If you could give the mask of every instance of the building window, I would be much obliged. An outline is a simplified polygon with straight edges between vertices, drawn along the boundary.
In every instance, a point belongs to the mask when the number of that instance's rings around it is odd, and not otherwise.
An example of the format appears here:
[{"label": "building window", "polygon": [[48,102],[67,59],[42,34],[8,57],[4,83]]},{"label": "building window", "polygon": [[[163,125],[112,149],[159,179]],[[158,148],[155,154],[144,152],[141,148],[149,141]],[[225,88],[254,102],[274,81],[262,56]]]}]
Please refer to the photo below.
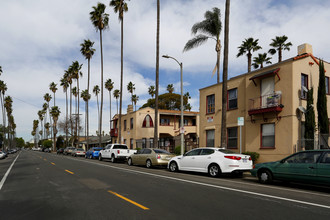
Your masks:
[{"label": "building window", "polygon": [[170,119],[166,118],[161,118],[160,123],[160,125],[165,126],[169,126],[170,124]]},{"label": "building window", "polygon": [[214,113],[215,111],[215,96],[214,94],[212,95],[207,96],[207,114]]},{"label": "building window", "polygon": [[149,142],[150,148],[151,148],[155,147],[153,145],[153,140],[155,139],[151,138],[149,140],[150,144]]},{"label": "building window", "polygon": [[330,95],[328,94],[330,94],[329,87],[329,77],[325,77],[326,90],[326,94]]},{"label": "building window", "polygon": [[228,101],[227,105],[229,110],[232,109],[237,109],[237,88],[229,90],[228,91]]},{"label": "building window", "polygon": [[237,136],[238,132],[236,131],[238,131],[237,127],[233,127],[235,128],[227,128],[227,147],[233,149],[237,149],[237,142],[238,138]]},{"label": "building window", "polygon": [[124,121],[124,131],[126,131],[127,125],[127,121],[125,119]]},{"label": "building window", "polygon": [[130,141],[130,149],[133,149],[134,148],[133,143],[134,145],[133,138],[131,138]]},{"label": "building window", "polygon": [[153,127],[153,122],[151,117],[148,113],[144,119],[142,127],[145,128]]},{"label": "building window", "polygon": [[142,148],[146,148],[146,138],[142,138]]},{"label": "building window", "polygon": [[130,129],[133,129],[133,118],[130,118]]},{"label": "building window", "polygon": [[124,139],[124,143],[125,145],[127,141],[125,140],[127,139]]},{"label": "building window", "polygon": [[262,124],[261,127],[261,135],[262,133],[261,142],[261,148],[275,148],[275,124]]},{"label": "building window", "polygon": [[[188,119],[184,119],[184,126],[188,126]],[[181,119],[179,119],[179,127],[181,127]]]},{"label": "building window", "polygon": [[308,91],[308,75],[304,74],[301,74],[301,98],[303,99],[307,99],[307,93],[306,88]]},{"label": "building window", "polygon": [[207,139],[206,147],[214,147],[214,140],[215,130],[206,130],[206,141]]}]

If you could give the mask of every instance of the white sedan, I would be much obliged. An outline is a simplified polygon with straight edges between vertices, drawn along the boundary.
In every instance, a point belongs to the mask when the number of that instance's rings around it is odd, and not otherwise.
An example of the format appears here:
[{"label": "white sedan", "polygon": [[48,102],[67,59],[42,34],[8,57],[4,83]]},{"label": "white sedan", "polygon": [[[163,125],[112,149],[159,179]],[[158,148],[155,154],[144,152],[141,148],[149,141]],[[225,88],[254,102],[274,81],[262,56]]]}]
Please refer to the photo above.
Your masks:
[{"label": "white sedan", "polygon": [[248,155],[238,154],[226,149],[218,148],[198,148],[190,151],[182,155],[174,157],[169,161],[168,165],[168,169],[172,172],[180,170],[185,171],[193,171],[198,172],[209,173],[210,176],[215,177],[223,173],[234,173],[241,174],[245,171],[251,170],[253,165],[251,157]]}]

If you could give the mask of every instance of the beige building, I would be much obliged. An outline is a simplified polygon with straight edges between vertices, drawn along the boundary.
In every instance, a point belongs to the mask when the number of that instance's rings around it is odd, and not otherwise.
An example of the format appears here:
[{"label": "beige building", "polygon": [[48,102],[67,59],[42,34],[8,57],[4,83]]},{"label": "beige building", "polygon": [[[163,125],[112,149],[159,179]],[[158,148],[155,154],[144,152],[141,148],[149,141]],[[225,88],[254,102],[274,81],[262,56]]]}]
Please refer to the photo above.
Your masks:
[{"label": "beige building", "polygon": [[[127,114],[122,115],[122,124],[121,129],[122,141],[120,142],[127,144],[131,149],[140,148],[153,147],[154,128],[155,120],[155,109],[147,107],[133,112],[133,106],[129,105],[127,110]],[[180,138],[180,129],[179,131],[180,124],[181,112],[172,110],[163,110],[159,109],[158,117],[159,121],[158,132],[159,143],[158,146],[163,149],[173,152],[174,148],[181,145]],[[184,111],[184,133],[186,149],[187,150],[198,147],[199,129],[199,112],[194,112]],[[118,141],[118,115],[115,115],[112,121],[112,128],[110,134],[114,143]]]},{"label": "beige building", "polygon": [[[237,152],[240,152],[240,140],[242,144],[242,152],[247,151],[258,152],[260,155],[259,162],[278,160],[299,150],[318,148],[318,131],[315,132],[315,141],[306,146],[304,141],[300,141],[304,138],[304,130],[305,112],[311,109],[306,110],[308,89],[314,88],[314,104],[315,118],[317,123],[317,92],[319,80],[319,59],[313,56],[311,45],[305,44],[298,47],[298,56],[286,60],[230,79],[227,84],[228,90],[227,117],[227,148],[231,149]],[[221,104],[222,84],[217,84],[200,89],[200,147],[212,146],[220,147],[221,131]],[[326,77],[326,93],[330,95],[329,86],[330,71],[325,73]],[[238,117],[244,117],[244,123],[241,134],[238,124]],[[325,70],[330,70],[330,64],[324,61]],[[328,97],[327,107],[329,116],[330,106],[329,95]],[[323,139],[321,145],[326,146],[328,141]]]}]

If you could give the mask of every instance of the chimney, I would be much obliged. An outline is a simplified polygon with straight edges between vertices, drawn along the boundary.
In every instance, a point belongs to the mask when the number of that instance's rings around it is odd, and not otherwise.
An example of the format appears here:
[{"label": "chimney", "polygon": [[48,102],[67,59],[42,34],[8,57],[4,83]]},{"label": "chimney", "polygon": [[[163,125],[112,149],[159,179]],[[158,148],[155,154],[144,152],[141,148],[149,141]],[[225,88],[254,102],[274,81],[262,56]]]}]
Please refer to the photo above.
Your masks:
[{"label": "chimney", "polygon": [[127,113],[129,113],[133,112],[133,105],[128,105],[127,109]]},{"label": "chimney", "polygon": [[298,46],[298,56],[306,53],[309,54],[313,54],[312,45],[306,43]]}]

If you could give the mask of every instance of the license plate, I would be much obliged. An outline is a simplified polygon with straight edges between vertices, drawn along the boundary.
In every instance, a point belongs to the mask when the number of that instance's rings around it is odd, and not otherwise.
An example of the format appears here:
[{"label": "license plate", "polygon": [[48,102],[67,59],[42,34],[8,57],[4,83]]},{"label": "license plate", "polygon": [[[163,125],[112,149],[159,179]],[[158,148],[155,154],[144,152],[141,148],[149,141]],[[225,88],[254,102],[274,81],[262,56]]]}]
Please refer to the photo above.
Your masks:
[{"label": "license plate", "polygon": [[244,164],[245,163],[247,162],[247,159],[245,158],[242,159]]}]

